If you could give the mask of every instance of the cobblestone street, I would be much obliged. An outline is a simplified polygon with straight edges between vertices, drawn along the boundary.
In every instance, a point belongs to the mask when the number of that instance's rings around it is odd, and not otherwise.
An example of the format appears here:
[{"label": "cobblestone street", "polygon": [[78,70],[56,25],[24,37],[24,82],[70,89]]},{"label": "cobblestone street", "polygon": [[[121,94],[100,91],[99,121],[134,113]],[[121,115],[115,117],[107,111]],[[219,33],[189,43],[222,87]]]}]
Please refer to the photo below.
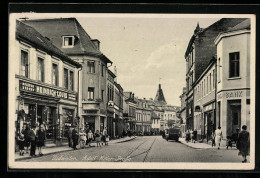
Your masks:
[{"label": "cobblestone street", "polygon": [[172,141],[168,141],[164,140],[161,136],[145,136],[141,137],[138,137],[133,140],[127,142],[110,144],[111,145],[100,147],[93,147],[79,150],[75,150],[52,154],[40,157],[24,160],[22,161],[29,162],[65,162],[63,161],[70,162],[100,162],[98,161],[105,162],[235,162],[240,163],[242,160],[241,156],[238,156],[238,150],[234,149],[235,148],[227,150],[223,148],[217,150],[216,148],[196,149],[179,142]]}]

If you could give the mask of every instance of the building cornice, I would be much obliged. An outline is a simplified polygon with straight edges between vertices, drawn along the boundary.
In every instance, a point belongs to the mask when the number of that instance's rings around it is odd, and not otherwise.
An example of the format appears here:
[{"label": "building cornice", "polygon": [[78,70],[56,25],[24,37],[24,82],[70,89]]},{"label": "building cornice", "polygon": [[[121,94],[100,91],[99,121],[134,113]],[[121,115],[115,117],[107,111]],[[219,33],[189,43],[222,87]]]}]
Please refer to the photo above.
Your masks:
[{"label": "building cornice", "polygon": [[218,44],[222,38],[233,36],[239,35],[241,34],[250,33],[250,29],[243,29],[241,30],[226,32],[219,33],[219,34],[215,40],[214,41],[215,45],[219,45]]}]

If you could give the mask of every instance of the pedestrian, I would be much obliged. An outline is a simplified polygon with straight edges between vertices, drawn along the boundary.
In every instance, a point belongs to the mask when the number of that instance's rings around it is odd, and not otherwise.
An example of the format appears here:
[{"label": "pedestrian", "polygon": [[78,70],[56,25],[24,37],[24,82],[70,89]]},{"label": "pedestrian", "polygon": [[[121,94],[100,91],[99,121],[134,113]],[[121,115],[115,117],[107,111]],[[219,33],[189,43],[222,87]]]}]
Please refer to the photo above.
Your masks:
[{"label": "pedestrian", "polygon": [[242,155],[242,156],[244,160],[241,162],[243,163],[247,162],[246,156],[249,155],[250,149],[250,141],[249,132],[245,130],[247,130],[247,126],[245,125],[242,126],[242,131],[239,133],[237,143],[236,145],[239,150],[239,151],[238,155]]},{"label": "pedestrian", "polygon": [[193,142],[195,143],[197,139],[197,132],[196,128],[193,132]]},{"label": "pedestrian", "polygon": [[43,155],[42,151],[42,147],[43,147],[45,143],[44,144],[46,136],[46,135],[44,127],[44,125],[40,125],[40,129],[38,131],[37,129],[36,138],[36,143],[38,150],[39,155],[41,156]]},{"label": "pedestrian", "polygon": [[35,157],[36,157],[35,151],[36,149],[36,126],[34,125],[33,124],[32,128],[29,133],[30,141],[31,145],[30,152],[30,156]]},{"label": "pedestrian", "polygon": [[21,133],[20,133],[17,138],[19,148],[20,156],[23,156],[24,154],[24,140],[25,142],[24,135]]},{"label": "pedestrian", "polygon": [[24,139],[24,145],[26,148],[26,153],[30,152],[29,151],[30,143],[30,139],[29,135],[30,129],[28,125],[27,124],[25,128],[22,132],[22,133],[24,136],[25,141]]},{"label": "pedestrian", "polygon": [[217,130],[215,130],[215,140],[216,144],[218,147],[219,150],[220,148],[221,141],[223,136],[222,135],[221,127],[219,126]]},{"label": "pedestrian", "polygon": [[227,150],[229,146],[230,147],[231,147],[232,150],[232,141],[230,136],[227,136],[226,147]]},{"label": "pedestrian", "polygon": [[76,146],[78,145],[78,133],[75,126],[73,126],[72,135],[73,145],[73,149],[76,150],[77,150]]},{"label": "pedestrian", "polygon": [[84,132],[82,128],[80,128],[79,137],[80,135],[80,148],[85,148],[86,140],[87,140],[86,137],[86,133]]},{"label": "pedestrian", "polygon": [[107,144],[108,146],[108,140],[109,142],[108,138],[109,140],[108,136],[106,127],[105,127],[102,134],[103,136],[103,140],[106,146]]},{"label": "pedestrian", "polygon": [[96,130],[95,136],[96,144],[97,142],[97,147],[100,146],[101,148],[101,143],[100,145],[101,140],[101,136],[99,130]]},{"label": "pedestrian", "polygon": [[190,131],[191,139],[191,143],[193,143],[194,138],[194,134],[192,128]]},{"label": "pedestrian", "polygon": [[89,129],[88,135],[87,135],[89,147],[91,147],[91,143],[93,139],[93,134],[91,130]]},{"label": "pedestrian", "polygon": [[73,145],[72,137],[72,133],[73,127],[70,127],[68,133],[68,141],[69,147],[73,147],[73,146],[72,143]]},{"label": "pedestrian", "polygon": [[215,133],[213,131],[211,135],[212,147],[215,146],[216,146],[215,139]]},{"label": "pedestrian", "polygon": [[189,129],[187,129],[186,134],[186,142],[188,143],[190,140],[190,134]]}]

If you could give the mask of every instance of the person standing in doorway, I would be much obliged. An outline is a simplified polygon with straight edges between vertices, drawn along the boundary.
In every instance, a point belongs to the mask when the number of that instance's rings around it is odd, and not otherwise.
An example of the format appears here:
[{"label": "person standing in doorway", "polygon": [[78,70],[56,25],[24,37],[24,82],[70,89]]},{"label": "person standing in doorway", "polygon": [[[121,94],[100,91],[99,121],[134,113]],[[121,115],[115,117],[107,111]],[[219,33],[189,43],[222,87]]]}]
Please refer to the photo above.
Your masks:
[{"label": "person standing in doorway", "polygon": [[30,141],[31,145],[30,152],[30,156],[35,157],[36,157],[35,151],[36,149],[36,126],[34,125],[33,124],[32,128],[29,133]]},{"label": "person standing in doorway", "polygon": [[219,126],[217,130],[215,130],[215,140],[216,144],[218,147],[219,150],[220,148],[220,144],[223,136],[222,135],[221,127]]},{"label": "person standing in doorway", "polygon": [[45,140],[46,136],[45,132],[44,127],[45,126],[41,125],[39,130],[37,130],[37,135],[36,133],[37,140],[36,138],[37,142],[36,141],[37,146],[39,155],[41,156],[43,155],[42,150],[42,148],[44,145]]},{"label": "person standing in doorway", "polygon": [[236,145],[239,150],[239,155],[241,154],[244,160],[241,162],[243,163],[247,162],[246,156],[249,155],[250,149],[250,137],[249,137],[250,135],[248,131],[245,130],[247,130],[247,126],[245,125],[242,126],[242,131],[239,133],[238,138]]}]

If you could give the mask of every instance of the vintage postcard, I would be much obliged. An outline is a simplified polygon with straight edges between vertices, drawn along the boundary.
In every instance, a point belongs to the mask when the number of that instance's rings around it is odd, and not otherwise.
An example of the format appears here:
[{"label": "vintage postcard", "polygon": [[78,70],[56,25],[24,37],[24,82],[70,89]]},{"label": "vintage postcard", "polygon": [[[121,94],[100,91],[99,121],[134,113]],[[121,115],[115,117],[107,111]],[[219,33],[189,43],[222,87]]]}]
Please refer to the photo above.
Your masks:
[{"label": "vintage postcard", "polygon": [[77,13],[32,13],[10,13],[9,30],[9,56],[8,151],[8,166],[12,169],[106,169],[197,170],[251,170],[255,168],[255,41],[255,14],[149,14]]}]

